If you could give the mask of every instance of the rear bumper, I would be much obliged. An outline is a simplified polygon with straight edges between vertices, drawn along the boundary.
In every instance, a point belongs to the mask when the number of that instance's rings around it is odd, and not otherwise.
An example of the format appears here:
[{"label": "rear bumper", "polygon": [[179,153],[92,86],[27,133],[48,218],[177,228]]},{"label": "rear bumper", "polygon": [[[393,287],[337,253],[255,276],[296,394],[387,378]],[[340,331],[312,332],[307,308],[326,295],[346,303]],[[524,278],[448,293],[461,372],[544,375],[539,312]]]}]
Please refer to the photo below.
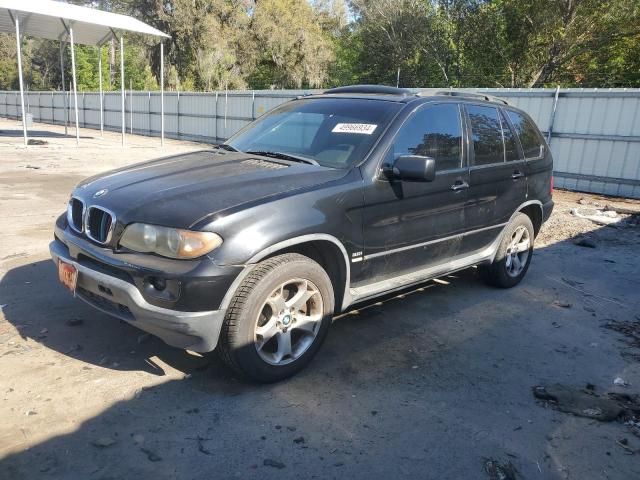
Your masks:
[{"label": "rear bumper", "polygon": [[216,347],[221,327],[225,314],[225,310],[200,311],[181,311],[155,306],[146,301],[136,286],[124,280],[81,264],[72,258],[66,245],[57,239],[50,243],[50,253],[57,266],[59,259],[74,265],[78,271],[77,285],[75,295],[95,308],[120,319],[160,338],[168,344],[180,348],[201,352],[208,352]]}]

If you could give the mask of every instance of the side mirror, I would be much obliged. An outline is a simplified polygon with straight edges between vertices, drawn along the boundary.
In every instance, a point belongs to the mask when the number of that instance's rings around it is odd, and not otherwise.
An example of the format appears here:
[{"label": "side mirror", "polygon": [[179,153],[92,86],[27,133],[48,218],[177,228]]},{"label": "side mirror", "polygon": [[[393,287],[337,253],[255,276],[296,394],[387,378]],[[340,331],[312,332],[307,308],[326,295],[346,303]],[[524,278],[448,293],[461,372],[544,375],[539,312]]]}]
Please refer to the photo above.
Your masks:
[{"label": "side mirror", "polygon": [[414,155],[405,155],[397,158],[393,165],[385,170],[385,173],[392,178],[410,181],[425,181],[429,182],[435,180],[435,159],[431,157]]}]

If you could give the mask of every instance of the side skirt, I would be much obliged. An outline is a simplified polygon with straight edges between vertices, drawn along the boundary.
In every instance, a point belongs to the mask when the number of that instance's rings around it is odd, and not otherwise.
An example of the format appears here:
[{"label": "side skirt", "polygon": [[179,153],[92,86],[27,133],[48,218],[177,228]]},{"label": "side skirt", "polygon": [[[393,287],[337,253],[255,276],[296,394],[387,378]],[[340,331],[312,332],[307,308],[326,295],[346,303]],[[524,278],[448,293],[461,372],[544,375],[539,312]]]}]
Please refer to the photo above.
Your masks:
[{"label": "side skirt", "polygon": [[397,276],[389,279],[350,289],[351,299],[350,305],[374,298],[381,295],[391,293],[435,278],[471,267],[483,263],[490,263],[493,261],[502,237],[503,228],[500,233],[492,243],[488,246],[467,256],[433,266],[414,272]]}]

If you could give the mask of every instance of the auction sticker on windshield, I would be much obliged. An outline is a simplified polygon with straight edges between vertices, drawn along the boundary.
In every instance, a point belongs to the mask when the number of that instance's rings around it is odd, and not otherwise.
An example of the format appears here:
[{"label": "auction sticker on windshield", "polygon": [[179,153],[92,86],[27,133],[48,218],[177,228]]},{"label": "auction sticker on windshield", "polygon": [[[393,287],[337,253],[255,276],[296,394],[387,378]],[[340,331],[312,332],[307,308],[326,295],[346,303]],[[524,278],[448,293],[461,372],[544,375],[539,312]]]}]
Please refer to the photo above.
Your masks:
[{"label": "auction sticker on windshield", "polygon": [[333,133],[355,133],[360,134],[371,135],[374,131],[378,125],[373,124],[355,123],[338,123],[332,130]]}]

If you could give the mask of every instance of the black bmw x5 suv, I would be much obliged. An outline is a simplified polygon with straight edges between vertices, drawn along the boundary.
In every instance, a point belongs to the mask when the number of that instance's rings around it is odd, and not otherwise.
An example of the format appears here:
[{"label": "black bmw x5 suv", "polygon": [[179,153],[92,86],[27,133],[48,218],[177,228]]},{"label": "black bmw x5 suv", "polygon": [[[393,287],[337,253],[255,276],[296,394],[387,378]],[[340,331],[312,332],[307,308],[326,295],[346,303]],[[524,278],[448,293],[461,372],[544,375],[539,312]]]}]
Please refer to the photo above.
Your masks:
[{"label": "black bmw x5 suv", "polygon": [[112,171],[83,181],[73,190],[67,212],[58,218],[50,249],[62,282],[82,301],[155,335],[171,345],[200,352],[218,350],[223,360],[240,374],[258,381],[277,381],[297,372],[311,360],[327,334],[332,316],[357,303],[461,269],[476,266],[482,279],[497,287],[513,287],[524,277],[531,262],[534,238],[552,211],[552,156],[542,135],[526,113],[492,97],[450,91],[426,95],[389,87],[355,86],[338,88],[285,103],[244,128],[225,143],[207,150],[164,158]]}]

